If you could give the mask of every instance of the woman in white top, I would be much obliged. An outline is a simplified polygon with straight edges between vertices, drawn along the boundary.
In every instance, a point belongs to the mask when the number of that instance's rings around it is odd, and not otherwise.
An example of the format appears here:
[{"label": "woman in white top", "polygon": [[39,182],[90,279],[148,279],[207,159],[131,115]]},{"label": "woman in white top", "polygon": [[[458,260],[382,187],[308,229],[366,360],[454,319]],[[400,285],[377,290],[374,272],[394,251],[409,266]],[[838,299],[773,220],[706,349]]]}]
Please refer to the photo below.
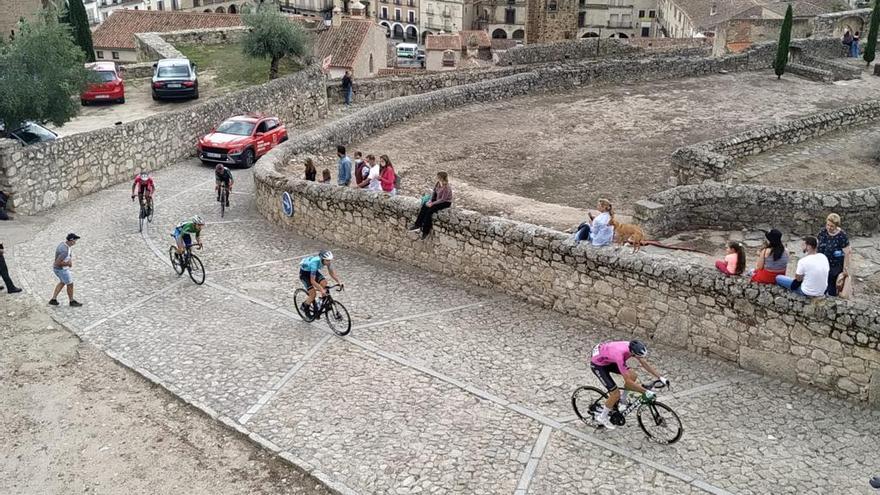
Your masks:
[{"label": "woman in white top", "polygon": [[595,246],[607,246],[612,244],[614,233],[614,227],[612,223],[614,218],[613,209],[612,205],[608,199],[600,198],[597,207],[600,213],[594,217],[591,212],[589,215],[589,220],[581,224],[574,235],[574,240],[576,244],[584,240],[590,240],[591,244]]}]

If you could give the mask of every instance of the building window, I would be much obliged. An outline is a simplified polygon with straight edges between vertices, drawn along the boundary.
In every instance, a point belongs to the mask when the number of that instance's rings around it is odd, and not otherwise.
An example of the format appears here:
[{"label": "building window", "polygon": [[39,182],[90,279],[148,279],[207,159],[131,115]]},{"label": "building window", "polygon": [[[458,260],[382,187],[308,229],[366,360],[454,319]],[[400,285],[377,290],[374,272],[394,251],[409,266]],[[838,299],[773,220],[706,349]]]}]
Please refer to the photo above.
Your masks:
[{"label": "building window", "polygon": [[515,18],[516,14],[516,10],[513,8],[506,8],[505,11],[505,24],[507,24],[511,25],[516,24],[516,20]]},{"label": "building window", "polygon": [[407,6],[414,7],[415,5],[415,1],[413,0],[408,0]]},{"label": "building window", "polygon": [[648,27],[642,27],[641,30],[641,36],[644,37],[649,37],[650,35],[650,28]]},{"label": "building window", "polygon": [[638,18],[644,18],[645,16],[645,10],[639,10]]},{"label": "building window", "polygon": [[384,7],[384,5],[381,9],[381,19],[388,19],[388,12],[387,7]]},{"label": "building window", "polygon": [[557,10],[557,1],[555,0],[549,0],[547,4],[547,10],[550,12],[556,12]]},{"label": "building window", "polygon": [[408,22],[411,24],[415,24],[415,15],[414,11],[410,10],[409,12],[408,10]]},{"label": "building window", "polygon": [[119,60],[119,52],[115,51],[112,51],[112,59],[117,60]]},{"label": "building window", "polygon": [[443,67],[455,67],[455,54],[452,50],[448,50],[443,53],[442,63]]},{"label": "building window", "polygon": [[648,18],[655,18],[656,15],[655,10],[649,10]]},{"label": "building window", "polygon": [[96,51],[97,58],[102,59],[104,58],[104,52],[102,51]]},{"label": "building window", "polygon": [[584,12],[579,12],[578,17],[578,27],[581,28],[585,26],[585,21],[586,13]]},{"label": "building window", "polygon": [[401,10],[399,9],[395,9],[395,20],[397,21],[401,21]]},{"label": "building window", "polygon": [[157,4],[157,10],[159,11],[163,11],[164,9],[164,5],[163,1],[159,0],[161,1],[157,1],[156,6]]}]

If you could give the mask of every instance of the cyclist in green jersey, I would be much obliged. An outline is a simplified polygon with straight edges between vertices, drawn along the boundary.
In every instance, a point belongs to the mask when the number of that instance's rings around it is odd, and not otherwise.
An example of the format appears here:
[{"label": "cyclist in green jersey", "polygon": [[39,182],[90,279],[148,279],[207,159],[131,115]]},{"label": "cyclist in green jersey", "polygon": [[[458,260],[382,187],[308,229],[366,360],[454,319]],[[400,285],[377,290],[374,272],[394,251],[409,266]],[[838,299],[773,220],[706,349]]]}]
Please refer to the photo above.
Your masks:
[{"label": "cyclist in green jersey", "polygon": [[202,244],[200,238],[200,234],[205,224],[204,220],[199,215],[195,215],[188,221],[182,222],[175,227],[171,237],[175,238],[177,253],[182,255],[185,249],[191,247],[192,243],[191,234],[195,234],[196,244],[201,250]]}]

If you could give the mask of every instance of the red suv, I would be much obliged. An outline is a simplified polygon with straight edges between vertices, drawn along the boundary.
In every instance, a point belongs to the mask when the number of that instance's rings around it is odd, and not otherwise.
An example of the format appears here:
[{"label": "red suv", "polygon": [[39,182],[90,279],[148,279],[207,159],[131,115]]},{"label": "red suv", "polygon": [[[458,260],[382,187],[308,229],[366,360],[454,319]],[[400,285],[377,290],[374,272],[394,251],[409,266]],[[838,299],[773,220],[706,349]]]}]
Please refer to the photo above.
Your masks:
[{"label": "red suv", "polygon": [[92,83],[87,87],[86,91],[81,94],[81,102],[84,106],[95,101],[115,101],[119,103],[125,103],[125,94],[124,83],[117,70],[115,62],[94,62],[96,63],[85,64],[86,68],[96,73],[97,81]]},{"label": "red suv", "polygon": [[248,114],[229,118],[209,133],[198,140],[197,148],[199,158],[206,164],[220,163],[241,165],[246,168],[251,167],[257,158],[263,155],[280,143],[288,140],[288,134],[284,125],[278,118],[259,115]]}]

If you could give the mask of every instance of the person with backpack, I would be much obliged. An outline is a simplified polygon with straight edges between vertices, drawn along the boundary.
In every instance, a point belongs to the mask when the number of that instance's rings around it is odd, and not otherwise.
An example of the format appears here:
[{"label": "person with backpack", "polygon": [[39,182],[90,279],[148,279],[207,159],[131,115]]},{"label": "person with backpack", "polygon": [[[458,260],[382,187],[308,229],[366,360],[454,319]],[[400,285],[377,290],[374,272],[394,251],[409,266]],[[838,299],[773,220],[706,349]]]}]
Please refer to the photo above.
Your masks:
[{"label": "person with backpack", "polygon": [[392,163],[387,155],[380,155],[380,173],[379,178],[381,185],[383,191],[393,196],[397,194],[396,185],[398,184],[399,180],[395,171]]}]

